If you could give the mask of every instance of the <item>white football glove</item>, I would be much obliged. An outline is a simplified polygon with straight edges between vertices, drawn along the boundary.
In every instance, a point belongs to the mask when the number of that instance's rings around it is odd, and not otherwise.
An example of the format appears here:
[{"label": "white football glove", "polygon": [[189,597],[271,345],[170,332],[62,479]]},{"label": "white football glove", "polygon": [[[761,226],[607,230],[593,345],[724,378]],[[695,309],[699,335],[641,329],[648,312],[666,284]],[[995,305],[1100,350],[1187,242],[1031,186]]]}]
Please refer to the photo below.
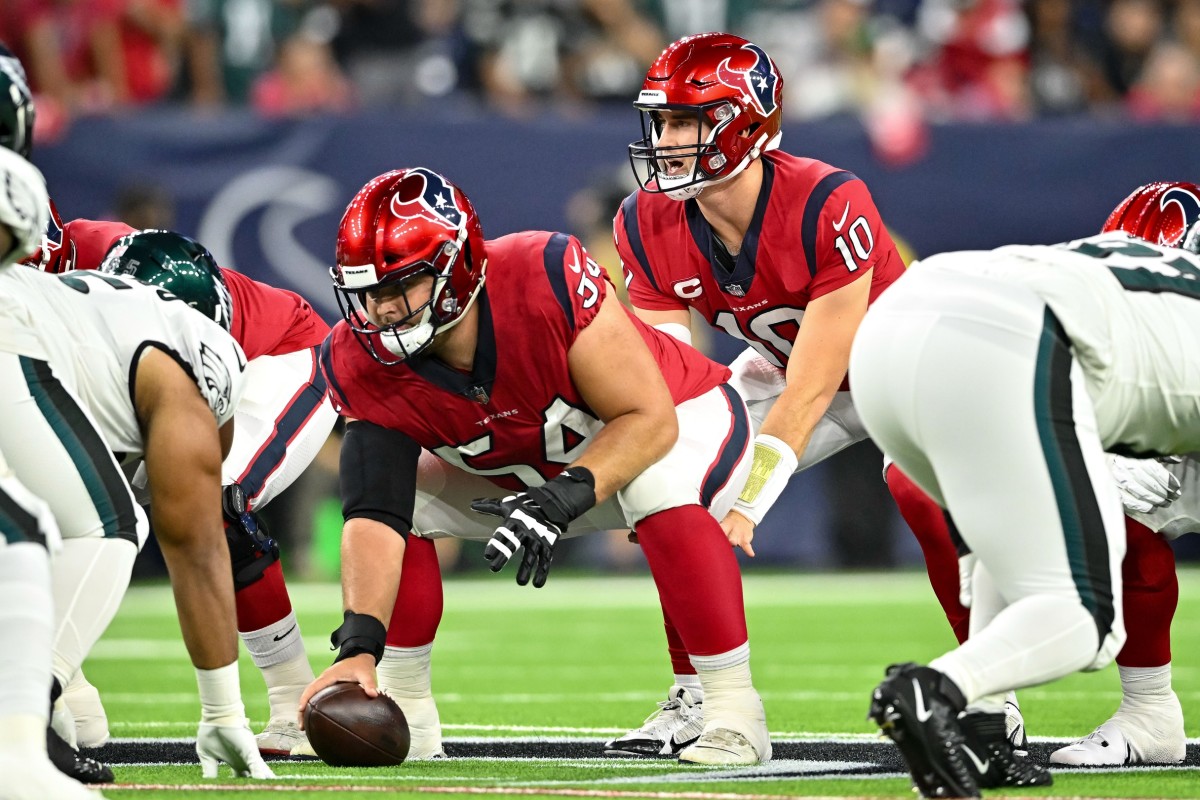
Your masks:
[{"label": "white football glove", "polygon": [[0,266],[8,265],[34,253],[40,246],[49,221],[49,200],[44,178],[37,168],[21,156],[7,149],[0,148],[0,225],[9,230],[14,240],[13,246],[8,252],[0,253]]},{"label": "white football glove", "polygon": [[1156,508],[1165,508],[1180,497],[1182,490],[1180,482],[1162,463],[1155,459],[1135,459],[1109,454],[1108,459],[1110,471],[1117,485],[1123,506],[1129,512],[1149,513]]},{"label": "white football glove", "polygon": [[212,670],[196,669],[202,714],[197,736],[196,751],[200,761],[204,778],[217,778],[220,762],[229,763],[236,777],[249,777],[257,779],[271,779],[275,777],[260,755],[255,737],[248,724],[241,699],[236,661],[226,666]]}]

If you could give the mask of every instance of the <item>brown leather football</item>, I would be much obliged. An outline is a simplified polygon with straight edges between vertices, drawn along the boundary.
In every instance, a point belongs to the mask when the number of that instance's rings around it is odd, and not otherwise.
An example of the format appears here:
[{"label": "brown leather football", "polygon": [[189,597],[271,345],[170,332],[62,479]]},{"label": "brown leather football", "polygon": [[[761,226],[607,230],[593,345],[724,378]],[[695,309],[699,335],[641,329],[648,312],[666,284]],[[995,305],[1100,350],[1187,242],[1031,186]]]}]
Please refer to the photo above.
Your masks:
[{"label": "brown leather football", "polygon": [[330,766],[394,766],[402,763],[410,750],[410,733],[405,716],[394,700],[383,694],[371,699],[358,683],[337,683],[320,691],[310,699],[304,713],[305,732],[316,754]]}]

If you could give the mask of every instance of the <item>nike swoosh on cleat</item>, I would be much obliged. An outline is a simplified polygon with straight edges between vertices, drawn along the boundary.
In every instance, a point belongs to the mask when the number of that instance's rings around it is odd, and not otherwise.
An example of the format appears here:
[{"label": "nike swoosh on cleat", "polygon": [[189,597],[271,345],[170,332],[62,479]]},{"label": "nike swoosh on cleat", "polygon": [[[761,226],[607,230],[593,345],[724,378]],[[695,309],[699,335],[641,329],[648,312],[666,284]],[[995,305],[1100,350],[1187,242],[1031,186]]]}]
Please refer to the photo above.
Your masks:
[{"label": "nike swoosh on cleat", "polygon": [[293,626],[283,633],[273,637],[273,641],[277,642],[288,636],[291,632],[295,630],[297,626],[295,623]]},{"label": "nike swoosh on cleat", "polygon": [[968,745],[964,744],[960,748],[966,753],[977,769],[980,775],[986,775],[990,764],[990,759],[981,761],[978,757]]},{"label": "nike swoosh on cleat", "polygon": [[931,717],[932,711],[926,707],[924,700],[922,691],[919,682],[914,678],[912,681],[914,689],[916,704],[916,715],[919,722],[923,723]]}]

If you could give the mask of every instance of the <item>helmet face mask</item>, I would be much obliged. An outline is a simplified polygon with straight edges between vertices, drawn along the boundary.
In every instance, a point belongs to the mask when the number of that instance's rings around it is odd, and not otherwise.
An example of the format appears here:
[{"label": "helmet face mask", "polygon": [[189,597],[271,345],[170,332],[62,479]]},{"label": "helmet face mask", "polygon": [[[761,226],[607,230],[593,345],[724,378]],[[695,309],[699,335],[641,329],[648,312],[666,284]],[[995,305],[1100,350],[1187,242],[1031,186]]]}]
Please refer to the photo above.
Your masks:
[{"label": "helmet face mask", "polygon": [[[639,184],[647,192],[661,191],[676,199],[689,199],[697,195],[709,184],[728,179],[732,174],[722,176],[721,171],[729,162],[716,143],[717,137],[734,122],[737,112],[728,101],[720,101],[705,107],[635,106],[640,113],[643,137],[629,146],[629,158]],[[690,115],[695,121],[696,136],[694,143],[666,145],[660,144],[666,125],[664,113]],[[674,161],[688,161],[692,161],[685,173],[672,176],[670,164]]]},{"label": "helmet face mask", "polygon": [[[423,168],[387,172],[367,184],[349,204],[338,229],[337,263],[330,271],[341,312],[359,344],[378,362],[390,367],[425,354],[440,335],[452,329],[461,320],[482,289],[486,268],[486,253],[479,220],[467,196],[443,177]],[[388,322],[377,317],[380,303],[398,304],[406,313]],[[414,288],[420,278],[432,277],[428,295],[414,308]]]},{"label": "helmet face mask", "polygon": [[[641,114],[642,138],[629,145],[630,162],[642,190],[665,194],[678,201],[697,197],[706,187],[730,180],[765,152],[778,147],[781,137],[783,80],[773,61],[762,49],[738,36],[720,33],[708,33],[684,38],[668,46],[649,69],[635,106]],[[699,123],[695,144],[660,146],[663,135],[663,115],[670,113],[693,113]],[[690,157],[695,159],[686,174],[671,174],[666,163]]]},{"label": "helmet face mask", "polygon": [[[369,288],[347,289],[339,285],[336,267],[333,274],[340,309],[357,339],[378,362],[391,366],[418,357],[430,348],[438,334],[453,327],[460,317],[456,313],[460,304],[448,287],[449,279],[460,251],[455,243],[447,242],[433,262],[422,261],[397,270]],[[378,305],[383,302],[399,304],[406,311],[395,322],[383,323],[378,317]],[[411,304],[410,294],[423,278],[431,278],[429,292],[422,303],[414,308]],[[378,352],[377,341],[388,355]]]},{"label": "helmet face mask", "polygon": [[146,230],[127,234],[111,246],[98,270],[106,273],[128,275],[144,283],[162,288],[229,331],[232,327],[232,301],[222,273],[209,251],[193,239],[170,231]]}]

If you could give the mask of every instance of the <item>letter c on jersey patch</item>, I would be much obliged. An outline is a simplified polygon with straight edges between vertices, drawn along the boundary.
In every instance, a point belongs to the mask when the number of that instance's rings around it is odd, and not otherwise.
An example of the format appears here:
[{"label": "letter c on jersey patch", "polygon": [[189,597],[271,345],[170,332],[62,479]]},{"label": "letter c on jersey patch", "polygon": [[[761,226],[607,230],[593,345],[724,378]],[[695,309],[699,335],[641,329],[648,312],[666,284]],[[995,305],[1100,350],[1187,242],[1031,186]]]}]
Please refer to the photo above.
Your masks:
[{"label": "letter c on jersey patch", "polygon": [[679,298],[690,299],[700,296],[703,292],[703,288],[699,277],[695,276],[691,278],[673,283],[673,291]]}]

